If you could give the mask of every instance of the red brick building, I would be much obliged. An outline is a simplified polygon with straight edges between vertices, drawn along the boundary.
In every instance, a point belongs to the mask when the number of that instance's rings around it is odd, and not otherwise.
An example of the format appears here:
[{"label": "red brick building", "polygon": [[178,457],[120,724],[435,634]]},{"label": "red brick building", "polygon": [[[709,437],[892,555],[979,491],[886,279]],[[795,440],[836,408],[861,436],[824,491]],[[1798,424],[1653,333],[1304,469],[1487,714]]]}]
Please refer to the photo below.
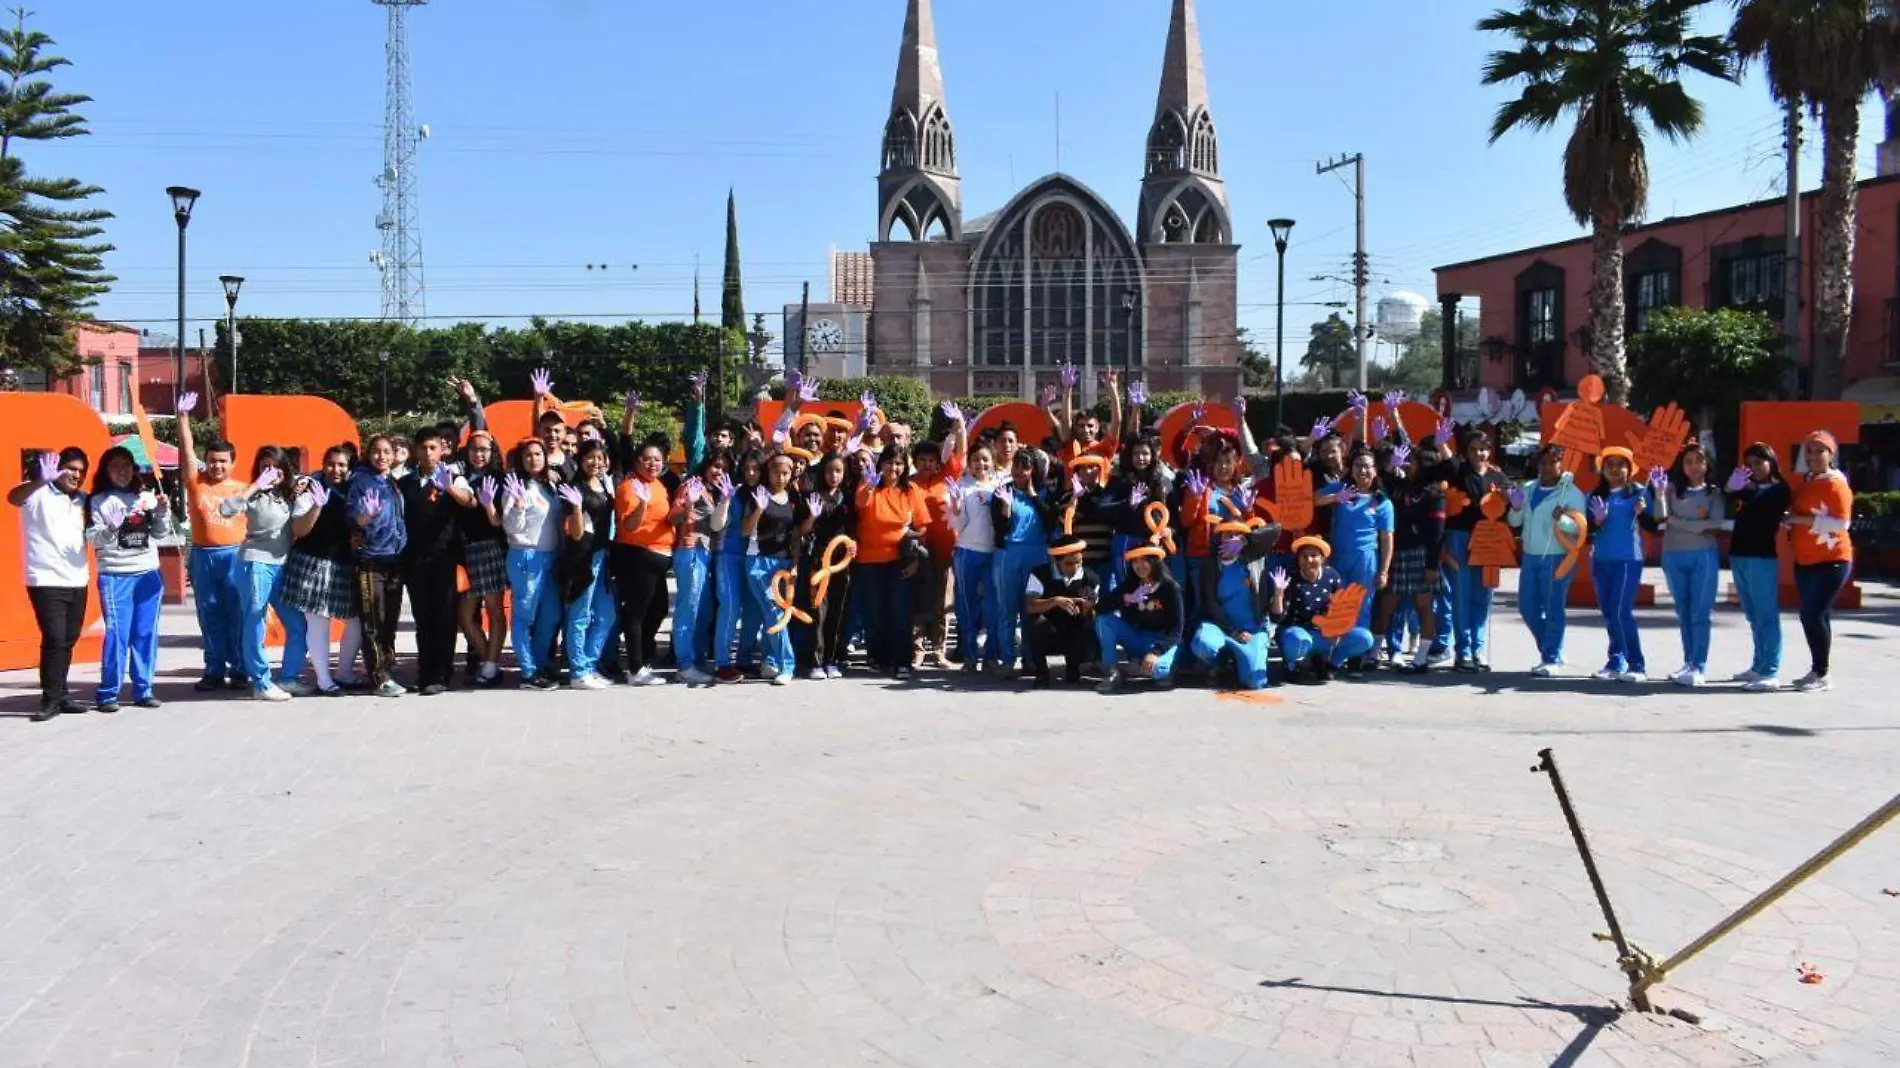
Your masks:
[{"label": "red brick building", "polygon": [[27,370],[17,373],[22,390],[60,393],[76,397],[103,415],[125,415],[130,413],[140,371],[140,332],[133,328],[107,323],[83,323],[74,332],[75,356],[91,364],[77,373],[49,382],[44,371]]},{"label": "red brick building", "polygon": [[[1585,237],[1435,268],[1437,290],[1446,328],[1444,384],[1448,389],[1536,390],[1545,386],[1568,389],[1587,373],[1591,240]],[[1624,238],[1627,329],[1639,333],[1650,310],[1665,306],[1757,308],[1780,320],[1784,286],[1785,200],[1775,199],[1658,221],[1628,229]],[[1847,354],[1848,399],[1863,399],[1868,423],[1885,416],[1900,373],[1900,174],[1870,179],[1860,183],[1855,261],[1855,307]],[[1813,289],[1819,202],[1815,192],[1802,196],[1800,268],[1802,299],[1799,358],[1804,365],[1811,359]],[[1456,351],[1454,330],[1459,314],[1474,297],[1479,306],[1478,351]]]}]

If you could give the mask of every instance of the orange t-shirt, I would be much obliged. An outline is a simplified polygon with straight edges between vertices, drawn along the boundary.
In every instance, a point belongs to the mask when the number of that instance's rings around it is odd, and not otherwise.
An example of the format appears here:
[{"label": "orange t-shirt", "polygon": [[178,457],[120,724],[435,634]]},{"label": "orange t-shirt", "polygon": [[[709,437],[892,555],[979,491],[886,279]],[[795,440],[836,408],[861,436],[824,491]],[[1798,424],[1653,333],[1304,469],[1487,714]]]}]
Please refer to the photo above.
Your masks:
[{"label": "orange t-shirt", "polygon": [[1824,506],[1830,519],[1844,524],[1836,531],[1817,531],[1815,527],[1804,525],[1791,528],[1791,538],[1796,564],[1817,564],[1833,562],[1850,562],[1854,559],[1851,537],[1845,525],[1852,515],[1852,491],[1845,477],[1836,475],[1823,478],[1806,477],[1795,485],[1790,508],[1790,515],[1813,516]]},{"label": "orange t-shirt", "polygon": [[914,525],[923,530],[929,522],[929,503],[924,492],[914,484],[907,490],[888,484],[873,490],[867,486],[860,486],[857,493],[858,517],[857,528],[858,562],[869,564],[891,563],[898,560],[900,548],[905,530]]},{"label": "orange t-shirt", "polygon": [[927,524],[924,528],[924,541],[934,559],[940,563],[949,560],[954,552],[956,540],[955,532],[949,521],[949,507],[948,486],[951,479],[940,473],[928,478],[913,478],[913,487],[922,493],[926,504]]},{"label": "orange t-shirt", "polygon": [[192,476],[190,528],[193,544],[200,547],[215,547],[236,546],[243,542],[247,529],[246,515],[242,511],[230,518],[219,513],[220,504],[231,496],[243,496],[249,484],[232,478],[219,483],[208,482],[201,474]]},{"label": "orange t-shirt", "polygon": [[[615,498],[616,525],[615,542],[642,547],[657,552],[670,553],[676,544],[677,530],[670,516],[671,507],[668,489],[663,482],[629,478],[620,484]],[[631,521],[640,503],[632,490],[634,481],[642,481],[649,492],[649,499],[637,525]]]}]

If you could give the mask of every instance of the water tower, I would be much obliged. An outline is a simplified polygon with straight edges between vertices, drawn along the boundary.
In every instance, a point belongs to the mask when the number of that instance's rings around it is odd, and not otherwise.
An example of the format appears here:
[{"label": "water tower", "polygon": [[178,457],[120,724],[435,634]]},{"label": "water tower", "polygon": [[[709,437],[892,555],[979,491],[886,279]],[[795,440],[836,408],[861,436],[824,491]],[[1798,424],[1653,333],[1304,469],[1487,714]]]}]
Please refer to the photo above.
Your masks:
[{"label": "water tower", "polygon": [[1397,291],[1380,299],[1377,306],[1376,320],[1378,337],[1387,342],[1404,343],[1415,339],[1419,335],[1421,321],[1430,304],[1423,296],[1407,291]]}]

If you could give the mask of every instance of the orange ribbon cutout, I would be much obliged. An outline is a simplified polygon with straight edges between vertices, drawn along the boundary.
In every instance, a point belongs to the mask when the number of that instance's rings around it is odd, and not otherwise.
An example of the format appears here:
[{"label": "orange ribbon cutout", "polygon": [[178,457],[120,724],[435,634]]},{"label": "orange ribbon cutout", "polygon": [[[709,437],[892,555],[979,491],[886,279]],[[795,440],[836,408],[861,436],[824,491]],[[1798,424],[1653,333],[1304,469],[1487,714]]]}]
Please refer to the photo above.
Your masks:
[{"label": "orange ribbon cutout", "polygon": [[1168,525],[1170,513],[1166,503],[1159,501],[1150,501],[1145,505],[1142,515],[1150,533],[1150,544],[1164,548],[1169,555],[1176,555],[1178,551],[1173,536],[1174,532]]},{"label": "orange ribbon cutout", "polygon": [[1561,525],[1556,526],[1554,530],[1555,539],[1566,551],[1564,559],[1554,571],[1554,577],[1560,580],[1565,578],[1576,568],[1586,539],[1587,523],[1585,515],[1574,510],[1570,510],[1561,514],[1560,518],[1569,519],[1575,526],[1575,533],[1567,533]]},{"label": "orange ribbon cutout", "polygon": [[776,572],[770,581],[770,595],[773,602],[782,612],[781,619],[766,630],[769,635],[783,632],[795,618],[804,623],[810,623],[814,621],[809,614],[796,607],[794,600],[796,577],[795,572],[789,569]]},{"label": "orange ribbon cutout", "polygon": [[856,541],[843,534],[836,536],[827,546],[822,556],[819,568],[811,577],[811,583],[814,588],[813,599],[814,608],[821,606],[826,602],[830,578],[848,568],[856,556],[858,547]]}]

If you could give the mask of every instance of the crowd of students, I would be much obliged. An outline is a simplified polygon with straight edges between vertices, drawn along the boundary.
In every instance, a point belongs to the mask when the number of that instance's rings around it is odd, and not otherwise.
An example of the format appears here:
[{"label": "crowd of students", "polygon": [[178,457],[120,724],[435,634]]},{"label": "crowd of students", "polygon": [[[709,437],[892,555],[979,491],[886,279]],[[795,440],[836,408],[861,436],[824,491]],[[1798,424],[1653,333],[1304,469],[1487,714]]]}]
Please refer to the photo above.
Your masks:
[{"label": "crowd of students", "polygon": [[[1644,682],[1649,672],[1634,613],[1648,532],[1662,532],[1662,567],[1680,626],[1683,663],[1671,681],[1697,687],[1708,681],[1722,529],[1755,649],[1738,681],[1754,692],[1780,688],[1779,556],[1791,554],[1812,668],[1798,688],[1829,688],[1830,608],[1851,574],[1850,497],[1833,437],[1817,431],[1803,444],[1803,474],[1784,476],[1772,447],[1754,443],[1720,486],[1704,449],[1688,444],[1671,470],[1638,471],[1629,449],[1603,448],[1590,493],[1576,486],[1561,446],[1544,445],[1528,483],[1507,480],[1485,432],[1444,421],[1422,441],[1370,415],[1368,399],[1354,394],[1348,434],[1322,419],[1302,441],[1286,430],[1256,445],[1239,399],[1235,431],[1203,420],[1167,441],[1139,423],[1141,384],[1131,384],[1128,426],[1112,373],[1108,424],[1073,408],[1075,374],[1065,367],[1064,388],[1042,396],[1057,434],[1030,445],[1007,423],[972,435],[970,412],[944,404],[940,439],[913,444],[911,428],[883,418],[868,393],[856,421],[800,412],[817,391],[794,375],[775,426],[706,426],[703,376],[695,376],[682,427],[685,470],[669,470],[670,440],[635,435],[636,394],[617,429],[592,410],[573,428],[551,402],[549,376],[536,373],[537,434],[502,447],[465,381],[467,420],[330,448],[305,472],[293,450],[264,445],[240,478],[232,445],[212,440],[184,480],[182,518],[124,447],[107,450],[91,479],[83,450],[46,453],[9,497],[25,529],[25,581],[42,634],[40,719],[88,709],[67,688],[72,651],[95,584],[106,624],[94,710],[152,706],[161,583],[157,543],[185,522],[204,666],[197,691],[241,690],[264,702],[365,690],[384,697],[443,694],[459,681],[476,688],[500,685],[508,646],[521,688],[734,684],[754,674],[774,684],[840,679],[859,650],[863,670],[904,680],[927,665],[1048,686],[1096,677],[1104,693],[1140,681],[1163,688],[1188,677],[1245,690],[1372,670],[1488,672],[1493,587],[1485,581],[1487,544],[1518,538],[1519,609],[1539,654],[1530,674],[1550,677],[1566,660],[1567,599],[1584,539],[1608,645],[1597,679]],[[397,680],[396,640],[405,596],[414,630],[414,681]],[[188,418],[180,418],[181,458],[195,462]],[[284,629],[281,653],[266,646],[270,614]],[[671,615],[667,664],[661,663],[660,630]]]}]

